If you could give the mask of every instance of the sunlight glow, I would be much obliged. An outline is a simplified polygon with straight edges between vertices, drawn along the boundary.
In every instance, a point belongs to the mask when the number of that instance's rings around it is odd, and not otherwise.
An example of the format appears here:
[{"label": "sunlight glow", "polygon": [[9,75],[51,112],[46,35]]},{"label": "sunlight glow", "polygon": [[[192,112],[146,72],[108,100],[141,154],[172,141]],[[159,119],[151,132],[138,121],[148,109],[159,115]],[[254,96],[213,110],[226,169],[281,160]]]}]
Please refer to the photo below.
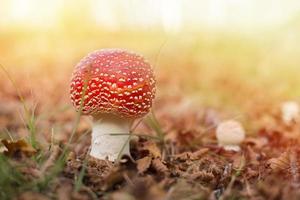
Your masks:
[{"label": "sunlight glow", "polygon": [[10,11],[9,13],[10,17],[9,16],[11,24],[12,23],[25,25],[32,26],[48,26],[57,22],[58,12],[61,4],[59,0],[46,1],[38,0],[11,0],[9,5]]},{"label": "sunlight glow", "polygon": [[182,10],[181,1],[179,0],[164,0],[166,1],[162,1],[161,14],[161,18],[163,27],[165,31],[170,32],[176,32],[180,30],[182,23],[181,16],[182,18]]},{"label": "sunlight glow", "polygon": [[111,30],[115,30],[119,29],[119,25],[117,22],[116,16],[113,9],[114,9],[114,4],[113,6],[112,1],[98,0],[92,0],[92,5],[91,7],[92,17],[96,18],[95,19],[96,23],[102,25],[102,26]]},{"label": "sunlight glow", "polygon": [[32,11],[33,10],[31,10],[33,6],[31,5],[30,4],[28,0],[13,0],[11,6],[11,15],[12,19],[16,21],[20,21],[25,19],[29,16]]},{"label": "sunlight glow", "polygon": [[231,27],[253,29],[263,28],[286,22],[299,13],[300,9],[300,0],[289,0],[285,1],[279,0],[205,0],[201,1],[193,0],[132,0],[128,1],[116,0],[78,0],[76,3],[69,0],[64,1],[56,0],[46,1],[48,0],[0,0],[0,4],[5,2],[8,6],[2,9],[1,13],[8,13],[5,19],[0,19],[0,26],[5,20],[7,24],[14,24],[30,26],[55,26],[63,23],[63,15],[70,10],[70,7],[77,7],[79,11],[82,5],[87,5],[87,13],[79,12],[70,12],[70,18],[78,18],[92,22],[97,26],[103,27],[109,30],[119,30],[124,27],[129,27],[145,29],[162,27],[167,32],[176,32],[186,27],[191,27],[200,29],[204,26],[223,28]]}]

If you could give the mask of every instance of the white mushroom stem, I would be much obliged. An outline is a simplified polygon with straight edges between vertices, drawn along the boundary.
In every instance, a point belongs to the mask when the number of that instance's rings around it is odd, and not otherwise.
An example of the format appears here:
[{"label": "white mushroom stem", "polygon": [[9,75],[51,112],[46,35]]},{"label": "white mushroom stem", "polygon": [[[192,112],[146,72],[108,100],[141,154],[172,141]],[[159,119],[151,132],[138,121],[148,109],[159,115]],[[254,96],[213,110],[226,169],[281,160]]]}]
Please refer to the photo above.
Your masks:
[{"label": "white mushroom stem", "polygon": [[115,161],[119,158],[117,157],[125,154],[130,156],[129,146],[129,142],[130,137],[129,133],[132,120],[125,119],[110,115],[106,115],[101,117],[96,117],[93,126],[92,134],[91,149],[90,155],[93,157],[104,160],[104,159],[108,159],[110,161]]}]

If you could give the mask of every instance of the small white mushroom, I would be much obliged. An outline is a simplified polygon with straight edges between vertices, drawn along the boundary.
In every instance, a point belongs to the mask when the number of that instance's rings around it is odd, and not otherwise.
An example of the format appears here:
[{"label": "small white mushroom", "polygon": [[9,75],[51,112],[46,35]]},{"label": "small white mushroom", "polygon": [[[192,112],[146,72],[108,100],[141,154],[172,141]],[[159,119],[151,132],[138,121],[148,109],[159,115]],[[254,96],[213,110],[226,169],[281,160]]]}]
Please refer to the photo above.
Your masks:
[{"label": "small white mushroom", "polygon": [[294,101],[285,101],[287,102],[283,102],[281,106],[281,110],[282,118],[283,122],[289,125],[294,121],[298,119],[300,115],[300,109],[298,103]]},{"label": "small white mushroom", "polygon": [[224,121],[219,124],[216,130],[216,135],[218,142],[219,145],[223,147],[224,147],[225,150],[229,150],[238,151],[240,150],[240,144],[245,138],[245,131],[242,125],[238,122],[234,120],[226,120],[228,121]]}]

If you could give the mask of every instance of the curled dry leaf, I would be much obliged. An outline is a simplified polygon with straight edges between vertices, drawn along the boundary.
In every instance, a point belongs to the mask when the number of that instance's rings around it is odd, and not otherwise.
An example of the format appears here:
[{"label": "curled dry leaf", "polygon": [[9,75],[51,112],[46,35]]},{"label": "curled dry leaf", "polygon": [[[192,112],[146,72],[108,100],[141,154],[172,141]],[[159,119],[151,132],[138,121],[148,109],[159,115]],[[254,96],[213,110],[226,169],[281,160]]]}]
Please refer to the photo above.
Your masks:
[{"label": "curled dry leaf", "polygon": [[141,159],[137,160],[137,165],[138,173],[141,174],[148,170],[148,168],[149,168],[151,164],[152,158],[148,156],[145,157]]},{"label": "curled dry leaf", "polygon": [[115,167],[117,168],[110,169],[112,170],[104,177],[103,178],[103,183],[104,183],[102,187],[100,188],[104,191],[111,189],[117,184],[121,183],[124,179],[123,173],[120,169],[120,168]]},{"label": "curled dry leaf", "polygon": [[168,170],[168,168],[166,166],[160,159],[156,158],[157,159],[152,160],[152,164],[151,166],[158,172],[162,173],[166,173]]},{"label": "curled dry leaf", "polygon": [[19,153],[23,154],[27,156],[31,156],[35,154],[37,151],[29,144],[23,139],[22,139],[15,141],[13,141],[4,139],[0,141],[2,142],[2,143],[6,148],[8,150],[4,151],[4,154],[10,156],[14,156],[18,154]]},{"label": "curled dry leaf", "polygon": [[190,158],[191,152],[185,152],[178,154],[174,155],[174,158],[175,160],[184,161],[188,160]]},{"label": "curled dry leaf", "polygon": [[187,178],[194,180],[198,180],[206,182],[209,182],[215,178],[214,174],[212,172],[200,171],[199,172],[188,175]]},{"label": "curled dry leaf", "polygon": [[145,142],[142,149],[149,152],[150,155],[154,158],[161,158],[161,152],[159,148],[158,149],[157,144],[151,141],[146,141],[148,142]]},{"label": "curled dry leaf", "polygon": [[209,152],[209,149],[207,148],[203,148],[194,152],[184,152],[180,154],[175,155],[174,158],[177,160],[184,161],[189,159],[192,160],[197,160],[199,159],[208,152]]},{"label": "curled dry leaf", "polygon": [[191,158],[191,160],[195,160],[199,159],[204,155],[209,152],[209,148],[203,148],[201,149],[196,151],[192,153]]},{"label": "curled dry leaf", "polygon": [[268,165],[272,170],[276,172],[288,169],[290,164],[289,152],[285,152],[283,153],[277,158],[273,158],[269,159],[267,163],[268,163]]}]

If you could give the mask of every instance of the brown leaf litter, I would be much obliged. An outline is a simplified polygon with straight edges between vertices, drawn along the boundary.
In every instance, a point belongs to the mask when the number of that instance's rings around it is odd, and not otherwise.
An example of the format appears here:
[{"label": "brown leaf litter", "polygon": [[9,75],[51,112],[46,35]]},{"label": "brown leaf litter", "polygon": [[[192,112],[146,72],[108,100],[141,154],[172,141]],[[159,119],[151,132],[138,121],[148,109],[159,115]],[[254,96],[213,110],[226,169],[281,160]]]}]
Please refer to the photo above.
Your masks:
[{"label": "brown leaf litter", "polygon": [[23,139],[22,139],[15,141],[3,139],[1,142],[6,148],[6,149],[4,152],[5,155],[10,156],[17,157],[15,156],[20,156],[23,154],[27,156],[31,156],[38,152],[27,142]]},{"label": "brown leaf litter", "polygon": [[[140,136],[137,140],[132,142],[131,147],[132,158],[124,157],[117,164],[104,160],[98,160],[89,156],[87,150],[90,143],[89,124],[84,122],[76,133],[76,141],[71,146],[63,172],[56,175],[43,192],[29,191],[21,191],[15,199],[49,199],[53,198],[60,199],[104,199],[153,200],[225,199],[300,199],[300,150],[299,146],[300,140],[295,134],[300,126],[296,122],[290,127],[283,126],[275,112],[268,116],[269,125],[256,127],[254,135],[248,136],[242,144],[240,152],[227,151],[217,145],[214,130],[216,125],[222,117],[221,113],[212,109],[191,109],[185,107],[179,111],[183,114],[170,115],[162,109],[157,109],[157,117],[163,131],[166,135],[159,141]],[[19,172],[31,182],[44,176],[55,166],[55,162],[62,153],[63,145],[52,145],[49,151],[48,145],[37,152],[24,140],[11,141],[7,140],[2,140],[5,155],[9,158],[12,166],[18,166]],[[63,121],[63,126],[54,141],[63,144],[69,136],[73,114],[66,114],[69,116],[52,116],[50,122],[45,123],[46,129],[50,127],[52,123]],[[138,132],[155,136],[155,132],[142,122]],[[29,157],[36,155],[42,150],[44,157],[42,162],[38,163]],[[81,186],[76,192],[74,183],[84,169]],[[158,103],[158,108],[163,108],[167,103],[170,108],[175,105],[169,99]],[[10,124],[11,130],[20,131],[21,124]],[[79,138],[80,134],[85,135]],[[50,141],[50,137],[45,139]]]}]

